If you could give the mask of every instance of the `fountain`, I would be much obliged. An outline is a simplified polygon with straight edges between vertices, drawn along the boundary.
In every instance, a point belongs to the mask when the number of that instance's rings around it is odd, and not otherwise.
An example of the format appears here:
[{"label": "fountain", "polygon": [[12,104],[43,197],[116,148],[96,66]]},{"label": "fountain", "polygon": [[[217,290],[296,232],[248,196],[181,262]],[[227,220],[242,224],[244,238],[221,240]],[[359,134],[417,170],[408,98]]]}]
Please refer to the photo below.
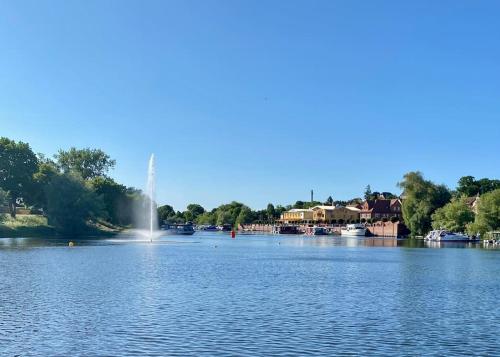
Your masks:
[{"label": "fountain", "polygon": [[155,191],[155,159],[154,154],[151,154],[148,165],[147,180],[146,186],[144,194],[144,199],[141,204],[136,207],[135,211],[135,224],[138,228],[133,230],[133,234],[141,236],[143,239],[147,239],[150,243],[157,237],[161,236],[161,232],[158,228],[158,221]]},{"label": "fountain", "polygon": [[116,241],[126,240],[130,242],[130,238],[135,238],[139,237],[138,242],[151,242],[162,235],[163,231],[159,230],[156,197],[155,191],[156,187],[156,182],[155,178],[156,174],[155,167],[155,158],[154,154],[151,154],[148,165],[146,186],[141,200],[137,200],[137,203],[133,205],[134,215],[134,222],[133,224],[136,228],[123,233]]},{"label": "fountain", "polygon": [[158,225],[157,218],[157,211],[155,197],[155,167],[154,154],[151,154],[148,167],[147,191],[147,195],[149,200],[149,237],[151,242],[152,242],[155,230],[157,230]]}]

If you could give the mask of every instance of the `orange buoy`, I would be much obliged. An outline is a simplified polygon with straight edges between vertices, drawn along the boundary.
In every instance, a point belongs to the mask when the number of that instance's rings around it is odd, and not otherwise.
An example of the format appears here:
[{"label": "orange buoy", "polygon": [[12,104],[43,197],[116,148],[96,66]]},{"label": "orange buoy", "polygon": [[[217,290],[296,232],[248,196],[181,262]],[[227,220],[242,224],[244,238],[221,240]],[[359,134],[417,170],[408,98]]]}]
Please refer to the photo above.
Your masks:
[{"label": "orange buoy", "polygon": [[231,233],[231,238],[234,239],[235,239],[236,234],[235,230],[232,230]]}]

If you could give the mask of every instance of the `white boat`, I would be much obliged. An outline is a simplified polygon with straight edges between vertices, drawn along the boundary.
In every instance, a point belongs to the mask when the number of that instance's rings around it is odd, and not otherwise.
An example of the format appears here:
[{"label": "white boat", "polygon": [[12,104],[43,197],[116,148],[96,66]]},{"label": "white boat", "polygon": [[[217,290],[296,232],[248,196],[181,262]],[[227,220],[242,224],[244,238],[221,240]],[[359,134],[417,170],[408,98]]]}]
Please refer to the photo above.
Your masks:
[{"label": "white boat", "polygon": [[366,228],[361,224],[347,224],[345,228],[341,228],[341,235],[344,236],[365,236],[366,234]]},{"label": "white boat", "polygon": [[463,234],[456,233],[445,230],[434,230],[430,232],[427,235],[424,239],[428,241],[437,241],[441,242],[446,241],[452,242],[469,241],[474,241],[475,239]]}]

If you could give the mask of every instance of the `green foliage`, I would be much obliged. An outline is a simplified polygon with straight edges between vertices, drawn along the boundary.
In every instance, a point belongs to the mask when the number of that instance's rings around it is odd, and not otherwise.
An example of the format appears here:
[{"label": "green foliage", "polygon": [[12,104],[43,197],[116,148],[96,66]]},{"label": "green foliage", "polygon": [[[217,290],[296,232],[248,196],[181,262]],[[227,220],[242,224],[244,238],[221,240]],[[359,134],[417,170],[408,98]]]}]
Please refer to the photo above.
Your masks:
[{"label": "green foliage", "polygon": [[291,207],[298,209],[305,209],[320,205],[322,205],[322,202],[316,201],[308,202],[300,201],[296,201],[296,203]]},{"label": "green foliage", "polygon": [[370,200],[372,196],[371,186],[369,185],[367,185],[365,189],[364,196],[365,200]]},{"label": "green foliage", "polygon": [[[277,218],[276,215],[276,211],[274,205],[271,203],[269,203],[266,208],[266,212],[267,220],[268,222],[272,222]],[[251,213],[249,216],[249,219],[251,219]],[[244,223],[248,223],[250,222],[246,222]]]},{"label": "green foliage", "polygon": [[468,226],[468,232],[471,234],[475,234],[480,233],[484,237],[485,233],[491,231],[500,230],[500,189],[496,189],[481,196],[477,208],[477,213],[474,222]]},{"label": "green foliage", "polygon": [[87,229],[87,221],[93,218],[99,217],[102,213],[104,206],[100,197],[96,195],[88,183],[84,182],[79,176],[73,173],[66,173],[53,177],[45,188],[46,192],[47,206],[47,215],[50,223],[59,232],[66,234],[76,234],[85,232]]},{"label": "green foliage", "polygon": [[197,217],[196,224],[205,225],[215,225],[216,223],[216,217],[213,213],[209,212],[206,212]]},{"label": "green foliage", "polygon": [[39,155],[39,163],[37,172],[33,176],[36,189],[34,191],[32,197],[32,202],[35,207],[40,208],[45,210],[47,206],[47,201],[45,192],[45,188],[49,183],[53,177],[58,175],[58,169],[56,165],[53,161],[46,159],[41,155]]},{"label": "green foliage", "polygon": [[483,194],[500,188],[500,180],[484,178],[477,180],[472,176],[464,176],[459,179],[458,183],[457,192],[459,196],[463,196],[470,197],[475,196],[479,194]]},{"label": "green foliage", "polygon": [[9,197],[9,208],[12,217],[15,217],[16,209],[15,210],[16,199],[21,198],[28,202],[35,187],[33,177],[38,167],[38,161],[36,156],[31,149],[28,143],[17,142],[1,136],[0,141],[0,188],[7,192]]},{"label": "green foliage", "polygon": [[403,189],[404,198],[402,208],[403,216],[405,223],[413,235],[422,235],[428,232],[431,227],[431,216],[435,210],[443,206],[450,201],[451,195],[448,189],[443,185],[437,185],[428,180],[425,180],[420,172],[408,172],[404,177],[403,181],[397,184]]},{"label": "green foliage", "polygon": [[[195,221],[198,217],[204,213],[205,213],[205,210],[201,205],[192,203],[187,206],[187,211],[183,213],[187,221]],[[189,217],[190,219],[187,218]]]},{"label": "green foliage", "polygon": [[159,222],[167,221],[171,218],[175,216],[175,212],[172,206],[168,205],[164,205],[159,207],[158,206],[157,210],[159,218]]},{"label": "green foliage", "polygon": [[105,176],[110,169],[114,168],[116,161],[110,158],[111,157],[100,149],[92,149],[88,148],[82,149],[77,149],[73,147],[69,151],[60,150],[55,157],[60,168],[65,172],[75,171],[79,173],[83,179],[89,179],[101,176]]},{"label": "green foliage", "polygon": [[113,224],[122,225],[129,225],[133,222],[134,210],[137,201],[140,199],[139,192],[130,189],[123,185],[117,183],[111,178],[99,176],[90,180],[90,185],[95,193],[99,196],[102,201],[104,206],[101,218],[106,220]]},{"label": "green foliage", "polygon": [[245,206],[242,206],[240,211],[237,217],[234,225],[237,226],[240,224],[248,224],[252,222],[252,212],[249,207]]},{"label": "green foliage", "polygon": [[458,200],[454,200],[442,207],[437,209],[431,217],[432,219],[432,227],[435,229],[443,228],[455,232],[464,232],[468,224],[474,220],[474,214],[463,198]]},{"label": "green foliage", "polygon": [[334,201],[332,197],[333,196],[329,196],[325,202],[324,201],[324,205],[328,205],[329,206],[333,205]]},{"label": "green foliage", "polygon": [[364,198],[366,200],[374,200],[379,199],[381,195],[382,196],[386,199],[394,199],[399,197],[390,192],[382,192],[374,191],[372,192],[370,185],[367,185],[366,189],[365,187]]},{"label": "green foliage", "polygon": [[[0,215],[3,216],[3,220],[2,224],[12,229],[16,229],[20,227],[32,227],[47,226],[47,218],[39,215],[19,215],[15,218],[9,217],[4,215]],[[1,221],[1,216],[0,219]]]},{"label": "green foliage", "polygon": [[399,220],[400,219],[396,216],[392,216],[390,219],[391,222],[394,223],[398,222]]},{"label": "green foliage", "polygon": [[8,193],[2,189],[0,187],[0,206],[3,206],[7,204],[8,202]]}]

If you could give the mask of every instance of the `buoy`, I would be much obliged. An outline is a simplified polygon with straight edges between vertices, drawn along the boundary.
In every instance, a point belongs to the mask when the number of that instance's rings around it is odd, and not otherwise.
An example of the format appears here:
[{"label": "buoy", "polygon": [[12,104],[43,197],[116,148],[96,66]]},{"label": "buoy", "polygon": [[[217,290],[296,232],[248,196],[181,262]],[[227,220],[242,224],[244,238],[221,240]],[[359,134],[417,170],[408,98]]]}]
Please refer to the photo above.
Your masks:
[{"label": "buoy", "polygon": [[232,230],[231,233],[231,238],[234,239],[236,235],[235,230]]},{"label": "buoy", "polygon": [[69,247],[73,247],[74,246],[74,242],[70,241],[68,244]]}]

